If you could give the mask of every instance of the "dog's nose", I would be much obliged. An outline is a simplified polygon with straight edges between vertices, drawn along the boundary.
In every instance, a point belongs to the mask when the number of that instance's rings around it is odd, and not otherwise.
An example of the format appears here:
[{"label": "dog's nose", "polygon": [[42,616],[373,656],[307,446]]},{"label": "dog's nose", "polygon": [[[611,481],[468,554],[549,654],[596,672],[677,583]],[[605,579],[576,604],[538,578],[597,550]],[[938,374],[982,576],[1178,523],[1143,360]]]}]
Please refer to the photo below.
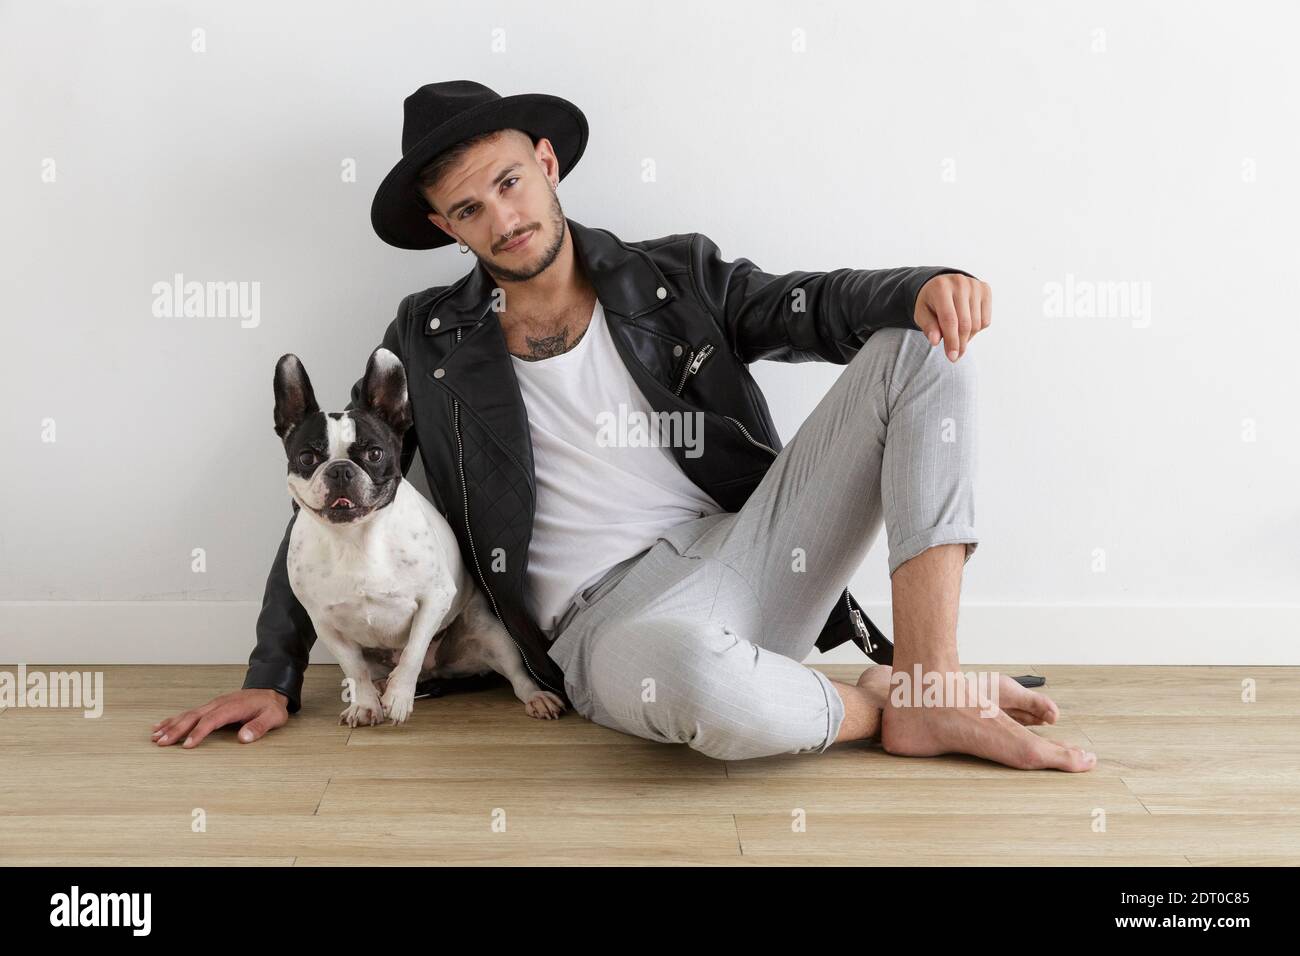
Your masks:
[{"label": "dog's nose", "polygon": [[339,461],[328,466],[325,473],[326,478],[331,482],[340,486],[345,485],[355,477],[356,473],[355,467],[350,461]]}]

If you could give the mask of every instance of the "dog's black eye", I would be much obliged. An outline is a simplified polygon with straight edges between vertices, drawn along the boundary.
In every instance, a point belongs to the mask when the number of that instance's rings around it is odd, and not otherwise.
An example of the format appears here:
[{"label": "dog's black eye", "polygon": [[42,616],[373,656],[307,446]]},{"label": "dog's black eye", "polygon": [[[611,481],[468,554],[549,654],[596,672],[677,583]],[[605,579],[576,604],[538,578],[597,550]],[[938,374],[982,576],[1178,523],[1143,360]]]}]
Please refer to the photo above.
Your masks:
[{"label": "dog's black eye", "polygon": [[376,447],[370,447],[365,452],[365,460],[372,463],[378,462],[383,459],[384,452],[382,448]]},{"label": "dog's black eye", "polygon": [[298,459],[300,466],[304,468],[311,467],[315,462],[316,457],[315,453],[309,450],[305,450],[299,453]]}]

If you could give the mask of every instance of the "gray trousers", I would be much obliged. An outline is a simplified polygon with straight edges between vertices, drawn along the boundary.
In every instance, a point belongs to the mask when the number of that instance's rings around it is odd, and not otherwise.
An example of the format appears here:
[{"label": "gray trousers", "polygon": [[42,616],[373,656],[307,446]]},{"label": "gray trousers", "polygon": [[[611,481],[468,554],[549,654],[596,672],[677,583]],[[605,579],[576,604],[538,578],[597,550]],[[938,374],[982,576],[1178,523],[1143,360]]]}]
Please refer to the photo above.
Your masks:
[{"label": "gray trousers", "polygon": [[967,562],[977,546],[973,498],[976,457],[976,372],[970,351],[954,365],[918,331],[889,328],[873,332],[775,461],[739,512],[708,515],[673,528],[646,550],[621,563],[577,597],[558,622],[549,655],[564,672],[566,692],[580,714],[601,725],[651,740],[684,744],[720,760],[825,750],[836,739],[845,706],[827,677],[800,662],[812,651],[825,621],[884,523],[887,531],[889,573],[930,546],[964,542]]}]

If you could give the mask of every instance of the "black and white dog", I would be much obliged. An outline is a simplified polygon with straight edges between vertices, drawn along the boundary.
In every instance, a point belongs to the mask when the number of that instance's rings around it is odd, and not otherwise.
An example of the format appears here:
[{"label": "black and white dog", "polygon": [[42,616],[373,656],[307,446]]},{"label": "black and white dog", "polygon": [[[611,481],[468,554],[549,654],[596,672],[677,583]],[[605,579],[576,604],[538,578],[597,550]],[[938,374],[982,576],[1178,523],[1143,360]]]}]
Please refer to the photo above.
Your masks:
[{"label": "black and white dog", "polygon": [[402,436],[412,423],[404,366],[393,352],[379,347],[368,360],[358,407],[352,411],[323,413],[317,405],[305,367],[295,354],[281,356],[274,373],[275,427],[288,457],[288,490],[300,508],[288,543],[287,568],[292,590],[308,613],[317,635],[337,658],[352,691],[339,722],[350,725],[404,722],[412,711],[417,681],[431,677],[466,677],[494,671],[508,679],[530,717],[557,718],[565,708],[559,696],[541,689],[529,676],[518,648],[493,613],[462,560],[456,538],[443,515],[404,478],[401,469]]}]

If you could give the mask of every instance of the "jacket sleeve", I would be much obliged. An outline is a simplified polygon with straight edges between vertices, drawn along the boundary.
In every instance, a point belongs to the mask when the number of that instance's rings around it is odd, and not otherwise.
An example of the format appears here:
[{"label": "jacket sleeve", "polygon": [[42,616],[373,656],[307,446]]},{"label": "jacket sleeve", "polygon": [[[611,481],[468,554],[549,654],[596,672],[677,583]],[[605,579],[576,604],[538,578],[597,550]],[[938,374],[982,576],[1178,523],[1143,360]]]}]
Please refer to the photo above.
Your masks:
[{"label": "jacket sleeve", "polygon": [[[256,645],[250,657],[243,688],[267,688],[276,690],[288,697],[288,713],[297,713],[301,708],[301,690],[311,648],[317,638],[310,617],[293,592],[287,572],[287,553],[293,524],[298,516],[298,503],[292,502],[294,511],[273,561],[256,627]],[[384,335],[382,345],[403,359],[401,343],[412,296],[402,300],[397,314]],[[401,463],[403,476],[408,472],[417,449],[415,428],[411,426],[404,435]],[[354,385],[346,410],[351,410],[359,403],[365,374]]]},{"label": "jacket sleeve", "polygon": [[695,289],[721,326],[731,349],[746,364],[762,359],[786,362],[823,361],[846,365],[875,330],[886,327],[917,329],[914,319],[915,302],[923,285],[937,275],[953,273],[971,276],[963,270],[947,267],[907,267],[876,269],[839,269],[827,272],[797,271],[784,274],[765,273],[744,257],[731,261],[723,259],[716,244],[702,233],[692,235],[689,262]]}]

